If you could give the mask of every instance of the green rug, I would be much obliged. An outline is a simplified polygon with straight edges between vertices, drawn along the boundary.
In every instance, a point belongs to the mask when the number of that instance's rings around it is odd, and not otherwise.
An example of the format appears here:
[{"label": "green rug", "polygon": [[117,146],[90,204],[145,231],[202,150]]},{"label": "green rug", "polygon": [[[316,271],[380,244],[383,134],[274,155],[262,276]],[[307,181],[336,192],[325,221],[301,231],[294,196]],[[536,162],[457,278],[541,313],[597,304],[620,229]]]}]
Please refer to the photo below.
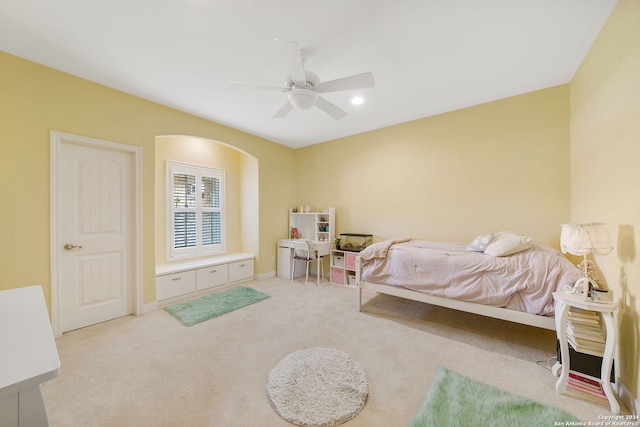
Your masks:
[{"label": "green rug", "polygon": [[248,287],[241,286],[215,293],[192,300],[167,306],[165,310],[174,316],[186,326],[192,326],[196,324],[260,301],[270,297],[269,295],[260,292]]},{"label": "green rug", "polygon": [[[408,427],[430,427],[455,426],[494,427],[501,426],[518,427],[547,426],[561,425],[569,425],[569,421],[578,422],[579,420],[567,412],[553,407],[546,406],[531,400],[505,392],[493,387],[460,375],[443,367],[438,367],[436,378],[419,412]],[[551,394],[556,390],[550,390]]]}]

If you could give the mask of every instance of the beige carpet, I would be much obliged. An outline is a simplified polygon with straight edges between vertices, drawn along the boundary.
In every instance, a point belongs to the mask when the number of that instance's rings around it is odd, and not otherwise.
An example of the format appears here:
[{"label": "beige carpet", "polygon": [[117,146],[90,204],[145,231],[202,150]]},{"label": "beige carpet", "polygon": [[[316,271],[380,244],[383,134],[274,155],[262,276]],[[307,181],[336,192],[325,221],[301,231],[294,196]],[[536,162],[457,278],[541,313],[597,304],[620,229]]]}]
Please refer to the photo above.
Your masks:
[{"label": "beige carpet", "polygon": [[419,410],[439,365],[507,391],[567,410],[585,421],[596,421],[598,416],[609,414],[608,407],[570,396],[555,394],[555,378],[543,365],[555,352],[555,334],[551,332],[385,296],[374,296],[367,302],[363,314],[356,311],[355,289],[330,285],[318,286],[275,279],[242,284],[268,294],[272,298],[187,328],[162,309],[137,318],[130,316],[64,334],[57,342],[62,365],[62,375],[42,386],[52,427],[94,426],[291,426],[270,407],[265,390],[268,374],[281,359],[293,351],[313,347],[329,347],[345,352],[364,369],[369,385],[369,395],[365,408],[344,426],[405,426]]}]

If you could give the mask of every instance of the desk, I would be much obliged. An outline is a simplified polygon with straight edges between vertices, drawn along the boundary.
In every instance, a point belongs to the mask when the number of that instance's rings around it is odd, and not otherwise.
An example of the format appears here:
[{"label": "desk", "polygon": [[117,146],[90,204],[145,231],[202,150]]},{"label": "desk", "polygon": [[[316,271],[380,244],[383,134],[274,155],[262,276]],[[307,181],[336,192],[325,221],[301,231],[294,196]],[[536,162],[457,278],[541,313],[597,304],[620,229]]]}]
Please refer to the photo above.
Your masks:
[{"label": "desk", "polygon": [[[278,254],[277,276],[290,280],[291,278],[291,266],[293,255],[293,244],[295,240],[291,239],[283,239],[278,241]],[[312,246],[318,258],[329,254],[331,249],[331,243],[327,241],[311,241]],[[293,277],[297,277],[304,274],[304,270],[299,271],[297,267]],[[320,269],[318,265],[317,272],[317,283],[320,284]]]},{"label": "desk", "polygon": [[60,374],[60,363],[52,330],[41,286],[23,287],[0,292],[0,419],[2,426],[48,426],[48,418],[40,384],[54,378]]},{"label": "desk", "polygon": [[600,313],[604,322],[606,330],[606,339],[601,368],[601,376],[599,381],[610,404],[610,409],[613,414],[619,414],[620,407],[612,390],[610,380],[611,370],[613,362],[613,357],[616,339],[616,331],[613,320],[612,314],[616,308],[615,302],[594,302],[590,300],[584,300],[583,294],[572,294],[565,292],[554,292],[553,296],[556,302],[556,317],[555,315],[557,336],[560,343],[561,354],[563,362],[560,367],[554,366],[553,372],[557,372],[560,368],[560,376],[556,384],[556,389],[557,393],[562,394],[566,391],[570,368],[570,360],[567,336],[567,320],[569,308],[574,307]]}]

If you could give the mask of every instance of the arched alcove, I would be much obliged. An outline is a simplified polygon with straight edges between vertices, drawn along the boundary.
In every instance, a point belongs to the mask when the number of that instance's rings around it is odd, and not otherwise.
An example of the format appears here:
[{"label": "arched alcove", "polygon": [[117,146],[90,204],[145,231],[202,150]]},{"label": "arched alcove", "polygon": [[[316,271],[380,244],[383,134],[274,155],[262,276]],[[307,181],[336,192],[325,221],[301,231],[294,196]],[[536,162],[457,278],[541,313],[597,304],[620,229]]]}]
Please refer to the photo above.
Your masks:
[{"label": "arched alcove", "polygon": [[171,161],[204,167],[222,169],[226,172],[226,202],[225,207],[226,229],[226,253],[243,252],[258,254],[258,160],[247,153],[225,143],[205,138],[181,135],[156,136],[155,147],[155,265],[168,263],[167,238],[168,229],[167,216],[167,162]]}]

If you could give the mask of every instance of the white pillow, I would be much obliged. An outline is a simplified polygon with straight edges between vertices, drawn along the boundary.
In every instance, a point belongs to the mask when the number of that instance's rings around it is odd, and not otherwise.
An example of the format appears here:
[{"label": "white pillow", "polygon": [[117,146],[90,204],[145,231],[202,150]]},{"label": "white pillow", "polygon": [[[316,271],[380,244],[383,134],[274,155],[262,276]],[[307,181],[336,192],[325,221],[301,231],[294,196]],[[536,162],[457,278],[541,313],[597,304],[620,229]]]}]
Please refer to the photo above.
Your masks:
[{"label": "white pillow", "polygon": [[506,234],[497,238],[487,246],[484,252],[486,254],[498,257],[511,255],[529,249],[532,245],[532,238],[527,236],[515,234]]},{"label": "white pillow", "polygon": [[503,231],[505,230],[494,233],[494,241],[496,241],[501,238],[508,237],[506,236],[511,236],[515,235],[522,236],[521,234],[511,231]]},{"label": "white pillow", "polygon": [[474,251],[483,252],[487,247],[494,239],[494,233],[488,233],[477,236],[467,247],[466,251]]}]

